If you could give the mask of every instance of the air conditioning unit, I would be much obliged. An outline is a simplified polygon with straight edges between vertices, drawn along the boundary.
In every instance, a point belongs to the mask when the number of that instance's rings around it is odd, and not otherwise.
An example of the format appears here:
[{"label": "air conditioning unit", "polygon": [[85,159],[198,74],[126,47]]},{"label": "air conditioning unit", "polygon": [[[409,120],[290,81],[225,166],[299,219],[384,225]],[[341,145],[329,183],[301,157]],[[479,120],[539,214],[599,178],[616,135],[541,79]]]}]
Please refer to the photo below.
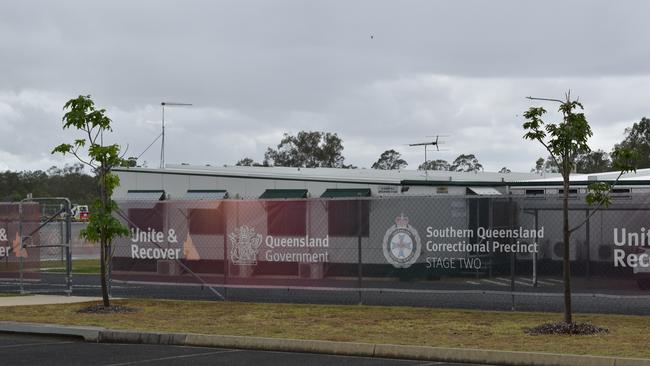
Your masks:
[{"label": "air conditioning unit", "polygon": [[[563,249],[564,251],[563,245],[564,245],[562,241],[558,241],[552,244],[551,257],[553,260],[563,260]],[[570,257],[569,255],[571,261],[575,261],[577,259],[578,247],[580,243],[575,241],[571,241],[569,249],[570,251]]]}]

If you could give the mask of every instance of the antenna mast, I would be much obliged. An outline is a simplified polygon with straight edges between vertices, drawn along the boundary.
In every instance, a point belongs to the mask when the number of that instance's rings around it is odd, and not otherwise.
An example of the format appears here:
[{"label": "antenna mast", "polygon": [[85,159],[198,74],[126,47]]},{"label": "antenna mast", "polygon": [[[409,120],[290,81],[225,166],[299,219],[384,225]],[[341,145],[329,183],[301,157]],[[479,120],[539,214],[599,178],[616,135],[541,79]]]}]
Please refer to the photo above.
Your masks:
[{"label": "antenna mast", "polygon": [[441,151],[439,149],[439,143],[438,141],[439,137],[437,134],[434,141],[418,143],[409,144],[409,146],[413,147],[414,146],[423,146],[424,148],[424,157],[425,157],[424,161],[425,169],[424,168],[425,174],[425,180],[428,181],[428,169],[426,169],[426,163],[428,162],[427,155],[427,146],[435,146],[437,151]]},{"label": "antenna mast", "polygon": [[162,112],[162,132],[161,134],[162,138],[160,158],[160,167],[162,170],[165,166],[165,106],[192,106],[192,104],[188,103],[163,102],[161,102]]}]

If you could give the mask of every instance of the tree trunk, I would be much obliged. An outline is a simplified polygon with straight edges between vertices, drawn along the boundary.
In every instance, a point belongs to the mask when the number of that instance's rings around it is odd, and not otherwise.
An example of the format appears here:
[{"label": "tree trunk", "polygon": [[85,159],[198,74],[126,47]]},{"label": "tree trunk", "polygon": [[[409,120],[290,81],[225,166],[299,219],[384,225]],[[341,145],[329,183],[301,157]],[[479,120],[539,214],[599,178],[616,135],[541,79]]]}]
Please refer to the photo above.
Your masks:
[{"label": "tree trunk", "polygon": [[564,182],[563,187],[564,187],[563,196],[563,271],[564,293],[564,323],[572,323],[572,305],[571,292],[570,249],[570,240],[569,215],[568,204],[570,183],[569,185],[569,172],[565,173],[563,178]]},{"label": "tree trunk", "polygon": [[106,263],[108,258],[106,254],[106,247],[107,249],[106,240],[102,237],[100,247],[100,266],[101,286],[102,298],[104,307],[110,307],[110,300],[108,295],[107,276],[107,269]]},{"label": "tree trunk", "polygon": [[[107,263],[109,259],[109,256],[107,251],[108,247],[106,228],[101,225],[100,242],[100,264],[101,286],[102,298],[104,307],[110,307],[110,301],[108,293],[107,272]],[[100,194],[102,215],[106,213],[108,205],[108,201],[106,185],[106,172],[103,166],[101,169],[100,186]]]}]

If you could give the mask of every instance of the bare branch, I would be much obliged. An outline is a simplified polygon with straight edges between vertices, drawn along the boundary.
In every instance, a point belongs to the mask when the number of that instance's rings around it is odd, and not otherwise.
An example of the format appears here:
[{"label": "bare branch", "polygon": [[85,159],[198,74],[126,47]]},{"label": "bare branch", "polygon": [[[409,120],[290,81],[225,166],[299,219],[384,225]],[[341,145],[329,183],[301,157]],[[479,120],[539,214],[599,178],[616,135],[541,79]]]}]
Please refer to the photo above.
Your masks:
[{"label": "bare branch", "polygon": [[93,140],[92,133],[92,129],[89,124],[90,123],[86,122],[86,128],[83,130],[87,133],[89,141],[91,145],[95,144],[96,138],[96,136]]},{"label": "bare branch", "polygon": [[553,153],[550,148],[543,140],[539,139],[537,139],[547,151],[552,159],[558,167],[559,169],[560,165],[557,159]]},{"label": "bare branch", "polygon": [[93,161],[91,159],[91,162],[88,162],[83,159],[78,155],[76,151],[75,151],[71,153],[82,163],[87,165],[93,169],[96,169],[96,167],[90,163]]},{"label": "bare branch", "polygon": [[534,100],[551,101],[561,103],[561,104],[566,102],[558,99],[546,98],[533,97],[529,96],[525,99]]},{"label": "bare branch", "polygon": [[95,135],[95,142],[102,131],[102,127],[101,129],[100,127]]},{"label": "bare branch", "polygon": [[127,153],[129,148],[129,144],[127,144],[125,150],[124,148],[124,152],[118,157],[121,159],[125,158],[123,157],[126,156]]}]

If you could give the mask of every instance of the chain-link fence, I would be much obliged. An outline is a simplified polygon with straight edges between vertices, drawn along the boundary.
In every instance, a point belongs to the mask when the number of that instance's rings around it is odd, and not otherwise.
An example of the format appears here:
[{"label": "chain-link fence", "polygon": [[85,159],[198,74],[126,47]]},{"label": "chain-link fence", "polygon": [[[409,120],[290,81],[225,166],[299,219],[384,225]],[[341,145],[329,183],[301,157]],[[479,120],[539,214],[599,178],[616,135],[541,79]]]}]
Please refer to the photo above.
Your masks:
[{"label": "chain-link fence", "polygon": [[[23,205],[23,220],[20,219],[20,204],[16,203],[0,203],[0,276],[3,281],[3,285],[8,285],[7,281],[17,284],[21,277],[21,269],[25,270],[22,275],[25,280],[37,281],[40,277],[40,272],[36,269],[40,268],[40,252],[35,248],[21,248],[21,231],[32,231],[39,226],[40,218],[39,208],[37,204],[27,204]],[[36,242],[40,241],[38,235],[31,237]]]},{"label": "chain-link fence", "polygon": [[[562,306],[563,213],[561,196],[458,196],[280,200],[121,201],[118,217],[131,228],[131,236],[114,241],[112,265],[113,296],[265,301],[465,307],[485,309],[560,310]],[[650,195],[615,195],[613,205],[595,211],[579,196],[571,196],[569,218],[572,229],[570,249],[574,303],[576,311],[650,313],[650,240],[646,224]],[[81,224],[74,226],[60,215],[62,202],[44,201],[0,204],[0,291],[69,292],[71,277],[66,274],[71,258],[96,258],[97,245],[79,242],[68,255],[66,243],[77,241]],[[76,275],[75,294],[99,295],[98,275]]]},{"label": "chain-link fence", "polygon": [[[562,199],[555,196],[524,197],[438,196],[352,199],[149,201],[121,201],[119,216],[131,229],[132,236],[115,241],[111,277],[118,283],[113,295],[181,298],[221,298],[241,300],[385,304],[503,309],[560,310],[562,305]],[[574,303],[578,311],[649,312],[650,293],[646,292],[650,275],[650,248],[647,253],[648,235],[644,226],[650,195],[627,195],[615,197],[614,204],[596,212],[584,203],[584,197],[571,197],[569,219],[574,230],[570,242]]]},{"label": "chain-link fence", "polygon": [[70,294],[72,289],[71,285],[70,238],[70,203],[65,199],[43,199],[35,198],[16,203],[0,203],[0,281],[0,288],[3,292],[40,293],[52,292]]}]

